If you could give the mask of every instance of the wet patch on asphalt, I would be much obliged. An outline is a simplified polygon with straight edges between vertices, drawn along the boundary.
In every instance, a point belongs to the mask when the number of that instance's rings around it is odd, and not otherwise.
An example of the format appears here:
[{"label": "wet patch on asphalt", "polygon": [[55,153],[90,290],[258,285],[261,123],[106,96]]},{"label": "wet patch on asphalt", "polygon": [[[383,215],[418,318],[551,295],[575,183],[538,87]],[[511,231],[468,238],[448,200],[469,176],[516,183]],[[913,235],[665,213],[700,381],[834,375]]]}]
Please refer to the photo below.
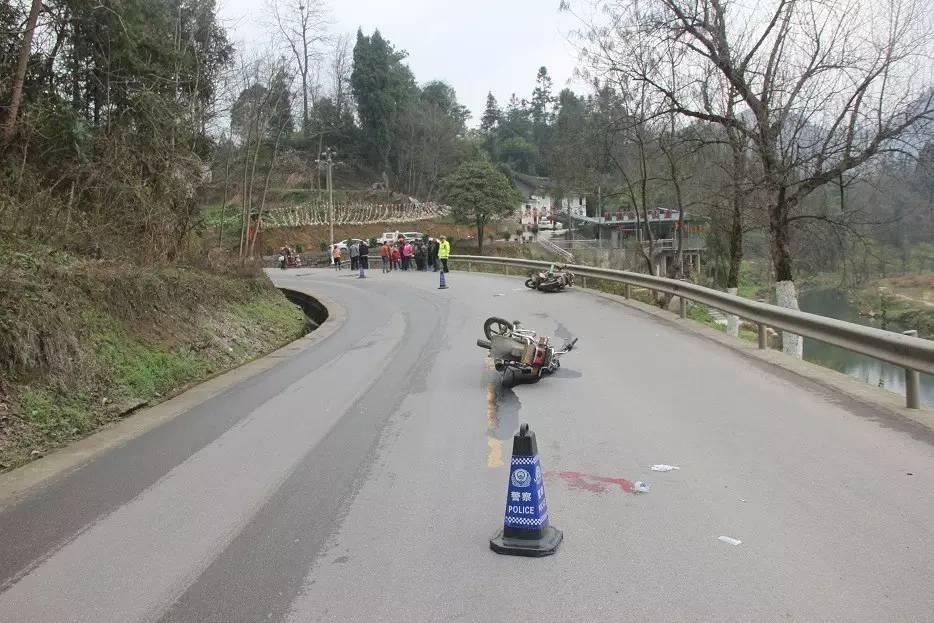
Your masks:
[{"label": "wet patch on asphalt", "polygon": [[559,478],[570,490],[575,490],[601,494],[616,490],[627,493],[635,493],[634,482],[621,478],[615,478],[582,473],[574,471],[560,471],[558,472],[546,472],[546,478]]}]

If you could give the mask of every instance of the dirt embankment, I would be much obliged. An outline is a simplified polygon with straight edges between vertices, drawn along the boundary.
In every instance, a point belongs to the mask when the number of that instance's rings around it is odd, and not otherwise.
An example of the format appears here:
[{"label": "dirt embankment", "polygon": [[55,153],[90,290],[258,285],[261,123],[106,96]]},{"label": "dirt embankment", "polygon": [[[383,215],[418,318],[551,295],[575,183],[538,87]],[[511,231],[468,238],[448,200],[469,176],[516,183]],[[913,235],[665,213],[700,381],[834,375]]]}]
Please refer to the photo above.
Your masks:
[{"label": "dirt embankment", "polygon": [[20,246],[0,246],[0,470],[13,468],[69,441],[88,434],[139,407],[165,399],[191,385],[271,351],[306,332],[306,317],[259,273],[228,274],[178,267],[144,267],[78,258],[52,249]]}]

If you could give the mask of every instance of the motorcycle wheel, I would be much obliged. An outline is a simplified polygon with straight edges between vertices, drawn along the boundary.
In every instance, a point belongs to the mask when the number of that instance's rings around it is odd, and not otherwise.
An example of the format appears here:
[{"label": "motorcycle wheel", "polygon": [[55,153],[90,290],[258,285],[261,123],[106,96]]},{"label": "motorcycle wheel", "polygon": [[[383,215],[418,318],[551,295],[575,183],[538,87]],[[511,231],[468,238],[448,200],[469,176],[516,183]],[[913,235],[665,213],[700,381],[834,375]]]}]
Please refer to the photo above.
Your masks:
[{"label": "motorcycle wheel", "polygon": [[485,322],[483,328],[486,339],[491,340],[493,335],[499,335],[506,336],[510,335],[514,327],[512,323],[503,319],[495,317],[490,317]]},{"label": "motorcycle wheel", "polygon": [[528,279],[524,282],[526,287],[534,290],[536,287],[533,280],[532,279]]}]

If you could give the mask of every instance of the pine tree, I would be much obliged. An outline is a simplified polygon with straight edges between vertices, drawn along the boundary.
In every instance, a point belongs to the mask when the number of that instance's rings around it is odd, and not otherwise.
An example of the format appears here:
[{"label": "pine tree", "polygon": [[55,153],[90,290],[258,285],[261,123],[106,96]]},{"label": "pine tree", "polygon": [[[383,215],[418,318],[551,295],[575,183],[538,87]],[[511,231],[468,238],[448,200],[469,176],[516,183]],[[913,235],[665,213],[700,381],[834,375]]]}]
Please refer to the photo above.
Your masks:
[{"label": "pine tree", "polygon": [[488,93],[486,107],[481,118],[480,130],[485,134],[490,135],[497,128],[502,117],[502,112],[499,108],[496,100],[492,93]]}]

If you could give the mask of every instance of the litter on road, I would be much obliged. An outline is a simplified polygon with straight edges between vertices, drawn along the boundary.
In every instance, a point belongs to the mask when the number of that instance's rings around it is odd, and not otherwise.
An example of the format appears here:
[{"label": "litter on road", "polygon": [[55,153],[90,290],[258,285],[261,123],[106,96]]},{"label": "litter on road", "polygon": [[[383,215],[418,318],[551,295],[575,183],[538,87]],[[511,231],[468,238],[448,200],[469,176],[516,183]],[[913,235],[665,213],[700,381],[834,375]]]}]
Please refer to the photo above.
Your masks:
[{"label": "litter on road", "polygon": [[666,472],[676,470],[680,470],[680,467],[664,464],[652,465],[651,469],[652,471],[661,472]]},{"label": "litter on road", "polygon": [[651,490],[649,484],[642,481],[638,481],[633,484],[633,489],[635,493],[647,493]]},{"label": "litter on road", "polygon": [[725,543],[736,546],[741,544],[742,542],[741,540],[726,536],[719,536],[718,540]]}]

